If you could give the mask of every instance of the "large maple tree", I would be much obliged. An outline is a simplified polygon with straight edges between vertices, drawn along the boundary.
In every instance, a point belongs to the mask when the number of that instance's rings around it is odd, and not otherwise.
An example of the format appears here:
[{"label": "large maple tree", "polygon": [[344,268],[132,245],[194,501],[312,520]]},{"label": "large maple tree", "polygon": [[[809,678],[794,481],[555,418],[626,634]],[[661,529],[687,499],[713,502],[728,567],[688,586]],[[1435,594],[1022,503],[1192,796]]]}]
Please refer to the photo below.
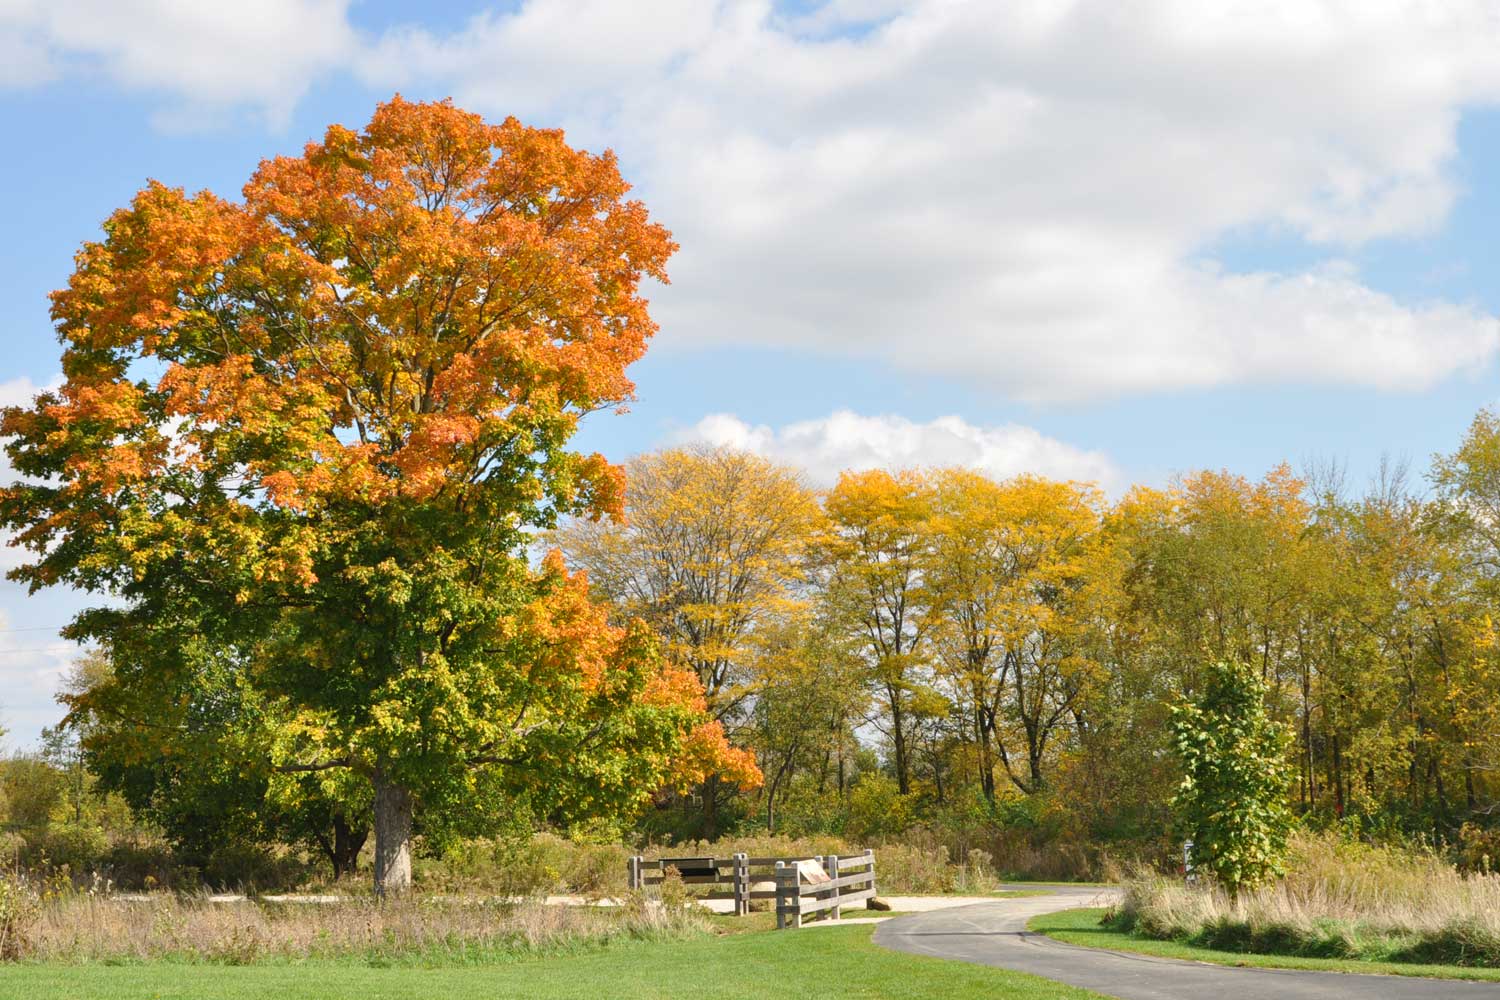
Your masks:
[{"label": "large maple tree", "polygon": [[12,574],[34,588],[64,583],[114,598],[74,622],[73,637],[98,639],[115,652],[114,677],[74,708],[113,711],[187,666],[187,631],[225,635],[207,651],[277,719],[273,766],[286,775],[348,769],[370,781],[375,805],[377,889],[408,884],[413,816],[483,815],[486,802],[526,800],[553,814],[588,815],[626,810],[669,780],[696,781],[716,768],[753,783],[754,767],[706,716],[697,678],[660,661],[644,626],[613,627],[557,557],[536,568],[522,555],[532,532],[564,515],[618,515],[625,485],[620,469],[567,447],[582,415],[628,401],[634,387],[626,372],[655,330],[639,285],[648,277],[663,281],[673,240],[628,193],[614,157],[571,149],[560,132],[485,121],[448,103],[411,103],[395,97],[360,132],[335,125],[300,155],[263,161],[236,201],[151,183],[78,253],[74,275],[52,298],[66,381],[3,419],[9,454],[26,481],[0,494],[0,515],[35,559]]}]

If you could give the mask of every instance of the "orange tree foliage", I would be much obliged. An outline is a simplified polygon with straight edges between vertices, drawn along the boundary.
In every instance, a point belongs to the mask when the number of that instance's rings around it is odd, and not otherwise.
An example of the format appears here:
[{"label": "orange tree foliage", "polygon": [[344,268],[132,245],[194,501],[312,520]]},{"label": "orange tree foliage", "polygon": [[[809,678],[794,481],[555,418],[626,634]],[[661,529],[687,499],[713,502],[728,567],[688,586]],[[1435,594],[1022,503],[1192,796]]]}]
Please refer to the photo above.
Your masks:
[{"label": "orange tree foliage", "polygon": [[[715,768],[750,769],[704,721],[701,690],[687,677],[662,668],[642,627],[612,628],[557,559],[534,571],[520,555],[530,532],[563,514],[604,517],[622,510],[621,470],[566,448],[581,415],[628,401],[634,388],[626,373],[655,330],[638,285],[646,276],[663,281],[673,242],[628,193],[613,156],[570,149],[560,132],[485,121],[445,103],[417,104],[394,98],[359,132],[335,125],[300,155],[263,161],[236,201],[150,183],[79,252],[69,285],[52,297],[66,383],[3,418],[13,464],[30,482],[5,491],[0,513],[37,557],[13,575],[35,588],[60,582],[117,597],[114,608],[84,614],[72,632],[79,638],[210,630],[236,649],[237,681],[277,700],[279,766],[349,768],[416,800],[420,811],[451,818],[502,795],[584,814],[628,807],[672,775],[690,781]],[[152,655],[117,662],[114,686],[151,682]]]}]

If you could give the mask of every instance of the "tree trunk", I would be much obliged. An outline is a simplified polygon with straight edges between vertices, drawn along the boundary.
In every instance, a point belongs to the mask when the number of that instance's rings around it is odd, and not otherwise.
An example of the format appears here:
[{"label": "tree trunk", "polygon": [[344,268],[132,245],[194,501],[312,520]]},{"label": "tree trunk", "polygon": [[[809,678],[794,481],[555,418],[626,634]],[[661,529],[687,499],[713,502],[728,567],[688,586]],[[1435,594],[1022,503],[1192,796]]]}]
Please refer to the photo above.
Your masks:
[{"label": "tree trunk", "polygon": [[1336,732],[1332,737],[1333,773],[1333,781],[1335,796],[1335,815],[1340,819],[1344,818],[1346,806],[1346,796],[1345,792],[1347,785],[1345,781],[1340,738]]},{"label": "tree trunk", "polygon": [[376,894],[382,896],[392,892],[399,893],[411,887],[411,861],[410,840],[412,827],[413,807],[410,793],[405,789],[388,781],[378,770],[373,778],[375,834],[374,885]]},{"label": "tree trunk", "polygon": [[906,735],[903,726],[904,722],[899,690],[893,685],[887,685],[887,691],[891,716],[891,732],[894,754],[894,761],[899,793],[904,796],[910,792]]},{"label": "tree trunk", "polygon": [[353,874],[356,870],[359,856],[368,836],[368,828],[362,825],[357,828],[351,825],[342,814],[336,814],[333,821],[333,830],[334,834],[332,863],[335,880],[345,875]]},{"label": "tree trunk", "polygon": [[976,708],[976,727],[978,732],[980,749],[979,776],[982,792],[987,802],[993,805],[995,800],[994,757],[991,740],[991,735],[994,725],[994,714],[981,706]]},{"label": "tree trunk", "polygon": [[718,775],[709,775],[701,787],[702,801],[703,805],[700,832],[701,839],[712,841],[718,838],[718,794],[720,783]]},{"label": "tree trunk", "polygon": [[357,827],[351,826],[343,813],[335,813],[331,819],[332,839],[327,835],[327,831],[315,828],[312,834],[323,854],[330,864],[335,881],[356,871],[359,854],[368,838],[369,827],[363,824]]},{"label": "tree trunk", "polygon": [[1301,734],[1302,742],[1302,751],[1300,764],[1302,772],[1301,790],[1304,809],[1316,808],[1317,793],[1315,779],[1315,763],[1312,739],[1311,714],[1311,668],[1301,651],[1302,643],[1299,635],[1299,656],[1302,660],[1301,692],[1302,700],[1301,710],[1302,720]]}]

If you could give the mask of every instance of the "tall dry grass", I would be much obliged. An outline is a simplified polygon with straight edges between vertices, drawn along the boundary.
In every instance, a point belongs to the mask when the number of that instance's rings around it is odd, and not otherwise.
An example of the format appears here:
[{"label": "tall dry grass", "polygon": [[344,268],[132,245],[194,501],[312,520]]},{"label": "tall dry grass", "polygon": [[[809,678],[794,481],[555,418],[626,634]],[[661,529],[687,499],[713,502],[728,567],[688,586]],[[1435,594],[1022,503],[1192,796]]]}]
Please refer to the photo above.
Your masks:
[{"label": "tall dry grass", "polygon": [[1128,878],[1112,923],[1147,936],[1236,951],[1485,966],[1500,966],[1500,875],[1466,875],[1430,852],[1343,842],[1331,835],[1300,834],[1293,838],[1287,876],[1275,884],[1234,898],[1215,885],[1192,886],[1146,872]]},{"label": "tall dry grass", "polygon": [[142,899],[81,892],[42,896],[28,924],[15,928],[20,946],[11,958],[70,963],[166,960],[232,964],[325,959],[425,964],[503,961],[522,956],[595,948],[623,940],[676,938],[709,932],[707,917],[685,906],[671,906],[638,895],[613,908],[544,905],[538,901],[511,904],[426,898],[414,895],[382,902],[369,898],[326,903],[213,902],[206,898],[158,894]]}]

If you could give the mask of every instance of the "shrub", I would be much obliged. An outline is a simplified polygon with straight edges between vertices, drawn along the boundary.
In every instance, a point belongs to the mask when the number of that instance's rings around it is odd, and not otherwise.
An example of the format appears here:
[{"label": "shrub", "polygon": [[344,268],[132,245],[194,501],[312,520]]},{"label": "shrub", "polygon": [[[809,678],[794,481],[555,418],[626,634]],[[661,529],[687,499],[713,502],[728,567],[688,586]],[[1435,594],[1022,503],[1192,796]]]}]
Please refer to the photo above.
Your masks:
[{"label": "shrub", "polygon": [[1454,846],[1455,861],[1462,870],[1484,874],[1491,874],[1500,871],[1500,829],[1482,827],[1473,823],[1464,823],[1458,832]]},{"label": "shrub", "polygon": [[1429,851],[1347,842],[1332,834],[1300,834],[1291,839],[1287,875],[1277,883],[1234,896],[1213,883],[1194,887],[1147,872],[1136,872],[1125,882],[1123,899],[1109,919],[1115,926],[1149,936],[1234,951],[1470,965],[1500,966],[1500,875],[1464,875]]},{"label": "shrub", "polygon": [[16,961],[30,948],[32,933],[40,907],[40,897],[32,885],[20,875],[0,875],[0,961]]},{"label": "shrub", "polygon": [[879,773],[864,776],[850,791],[848,797],[848,816],[845,826],[845,834],[852,840],[869,842],[891,838],[907,829],[911,821],[910,806],[906,797],[901,795],[894,780]]},{"label": "shrub", "polygon": [[22,855],[26,847],[26,840],[21,834],[12,832],[0,832],[0,868],[14,868],[18,866]]},{"label": "shrub", "polygon": [[514,838],[478,839],[449,842],[438,857],[418,866],[416,872],[418,882],[425,887],[446,891],[480,891],[508,898],[529,898],[545,896],[559,885],[560,873],[552,863],[542,835],[525,840]]},{"label": "shrub", "polygon": [[631,852],[619,844],[579,843],[544,831],[531,836],[451,841],[436,859],[424,859],[415,872],[422,885],[447,891],[480,891],[515,899],[541,897],[556,893],[576,894],[595,899],[622,894],[626,887],[625,863]]},{"label": "shrub", "polygon": [[108,837],[102,829],[84,824],[53,822],[30,837],[26,856],[35,862],[44,859],[51,867],[67,867],[70,871],[83,872],[100,868],[109,849]]}]

